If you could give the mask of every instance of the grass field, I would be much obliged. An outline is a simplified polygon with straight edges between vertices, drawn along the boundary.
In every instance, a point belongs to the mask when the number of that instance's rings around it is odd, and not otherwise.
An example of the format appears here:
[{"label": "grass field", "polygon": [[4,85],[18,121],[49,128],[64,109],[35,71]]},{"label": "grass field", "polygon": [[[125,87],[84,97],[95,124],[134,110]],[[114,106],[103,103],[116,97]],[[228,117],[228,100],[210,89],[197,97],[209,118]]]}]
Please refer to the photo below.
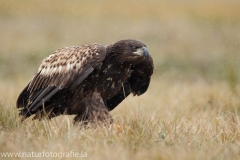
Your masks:
[{"label": "grass field", "polygon": [[[190,0],[176,1],[158,0],[146,1],[142,0],[136,1],[112,1],[108,0],[98,1],[90,1],[76,0],[68,1],[58,0],[48,1],[26,0],[19,1],[3,0],[0,3],[0,29],[1,33],[0,44],[0,154],[8,152],[31,152],[38,153],[49,152],[59,153],[57,158],[61,158],[61,154],[70,152],[87,153],[87,159],[143,159],[164,160],[173,159],[194,160],[202,159],[225,160],[240,159],[240,47],[240,2],[236,0]],[[128,38],[138,39],[146,43],[154,61],[155,69],[149,89],[142,97],[129,97],[115,109],[111,112],[115,122],[121,128],[108,127],[86,128],[74,126],[72,122],[72,116],[60,116],[51,120],[34,121],[28,119],[22,123],[18,117],[18,111],[15,107],[17,96],[30,80],[43,59],[57,49],[62,47],[92,43],[96,42],[106,45]],[[62,159],[77,159],[72,157],[64,157]],[[25,159],[24,157],[12,158],[7,159]]]}]

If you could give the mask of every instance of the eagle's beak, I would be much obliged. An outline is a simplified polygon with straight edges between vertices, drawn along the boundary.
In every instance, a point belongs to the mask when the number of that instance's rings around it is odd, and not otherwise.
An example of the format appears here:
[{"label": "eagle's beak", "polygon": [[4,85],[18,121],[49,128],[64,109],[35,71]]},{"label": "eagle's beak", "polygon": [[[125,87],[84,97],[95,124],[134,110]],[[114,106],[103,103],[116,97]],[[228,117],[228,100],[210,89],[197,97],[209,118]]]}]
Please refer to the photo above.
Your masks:
[{"label": "eagle's beak", "polygon": [[137,49],[137,51],[133,52],[133,53],[137,55],[146,57],[147,59],[149,57],[149,53],[146,47],[144,47]]},{"label": "eagle's beak", "polygon": [[149,53],[146,47],[142,47],[142,55],[147,58],[149,57]]}]

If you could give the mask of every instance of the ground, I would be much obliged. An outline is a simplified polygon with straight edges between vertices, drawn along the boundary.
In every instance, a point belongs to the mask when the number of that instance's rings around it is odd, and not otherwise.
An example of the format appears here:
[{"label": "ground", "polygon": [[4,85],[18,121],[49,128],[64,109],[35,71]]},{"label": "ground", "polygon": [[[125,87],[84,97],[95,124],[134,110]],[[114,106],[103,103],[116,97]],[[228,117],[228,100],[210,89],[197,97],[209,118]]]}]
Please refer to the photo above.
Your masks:
[{"label": "ground", "polygon": [[[128,1],[114,2],[109,0],[99,1],[59,1],[44,2],[25,0],[20,2],[3,0],[0,4],[0,24],[1,32],[0,45],[0,157],[5,153],[46,153],[47,157],[51,153],[58,153],[58,158],[65,153],[78,153],[83,156],[87,154],[87,159],[192,159],[240,159],[240,87],[239,83],[240,71],[240,35],[240,2],[233,0],[194,1],[186,0],[180,2],[176,1]],[[95,42],[107,45],[126,38],[136,38],[147,44],[148,49],[154,60],[155,68],[149,89],[143,96],[137,97],[130,96],[115,109],[111,113],[117,126],[100,126],[96,128],[75,126],[72,124],[73,116],[60,116],[51,120],[33,121],[29,119],[23,122],[20,121],[15,104],[18,95],[32,77],[43,59],[58,48],[75,45],[87,44]],[[65,155],[64,159],[76,159]],[[22,158],[8,158],[10,159],[26,159]]]}]

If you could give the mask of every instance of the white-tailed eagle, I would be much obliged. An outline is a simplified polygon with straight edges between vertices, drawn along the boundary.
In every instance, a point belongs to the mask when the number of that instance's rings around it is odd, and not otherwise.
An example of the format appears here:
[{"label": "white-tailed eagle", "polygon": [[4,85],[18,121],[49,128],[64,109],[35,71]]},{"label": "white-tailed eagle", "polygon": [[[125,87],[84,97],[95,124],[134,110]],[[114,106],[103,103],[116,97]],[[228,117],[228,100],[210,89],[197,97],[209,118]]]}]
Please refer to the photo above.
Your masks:
[{"label": "white-tailed eagle", "polygon": [[146,92],[149,85],[151,76],[153,72],[153,61],[149,53],[145,44],[137,40],[129,39],[125,40],[121,40],[113,44],[106,46],[99,44],[92,44],[79,46],[75,46],[63,48],[56,51],[47,58],[43,60],[37,72],[29,83],[20,94],[17,100],[16,108],[20,108],[20,114],[24,119],[34,114],[34,119],[39,119],[43,117],[51,118],[63,114],[73,114],[77,115],[74,119],[75,122],[84,121],[88,122],[98,120],[102,121],[109,118],[111,123],[112,119],[109,112],[113,109],[127,97],[131,93],[138,96]]}]

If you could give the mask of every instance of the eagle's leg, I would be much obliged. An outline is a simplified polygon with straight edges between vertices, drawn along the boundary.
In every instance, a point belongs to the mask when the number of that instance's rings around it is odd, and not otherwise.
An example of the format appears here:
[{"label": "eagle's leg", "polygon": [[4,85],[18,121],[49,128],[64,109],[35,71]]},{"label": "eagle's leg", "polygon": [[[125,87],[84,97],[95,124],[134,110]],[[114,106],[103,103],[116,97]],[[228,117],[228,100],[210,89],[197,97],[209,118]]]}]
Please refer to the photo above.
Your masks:
[{"label": "eagle's leg", "polygon": [[88,96],[85,100],[85,106],[86,108],[84,114],[78,114],[74,119],[74,123],[76,123],[80,121],[84,122],[84,124],[93,123],[97,123],[101,122],[112,123],[113,121],[113,120],[110,114],[107,109],[103,100],[99,93],[95,92],[90,96]]}]

